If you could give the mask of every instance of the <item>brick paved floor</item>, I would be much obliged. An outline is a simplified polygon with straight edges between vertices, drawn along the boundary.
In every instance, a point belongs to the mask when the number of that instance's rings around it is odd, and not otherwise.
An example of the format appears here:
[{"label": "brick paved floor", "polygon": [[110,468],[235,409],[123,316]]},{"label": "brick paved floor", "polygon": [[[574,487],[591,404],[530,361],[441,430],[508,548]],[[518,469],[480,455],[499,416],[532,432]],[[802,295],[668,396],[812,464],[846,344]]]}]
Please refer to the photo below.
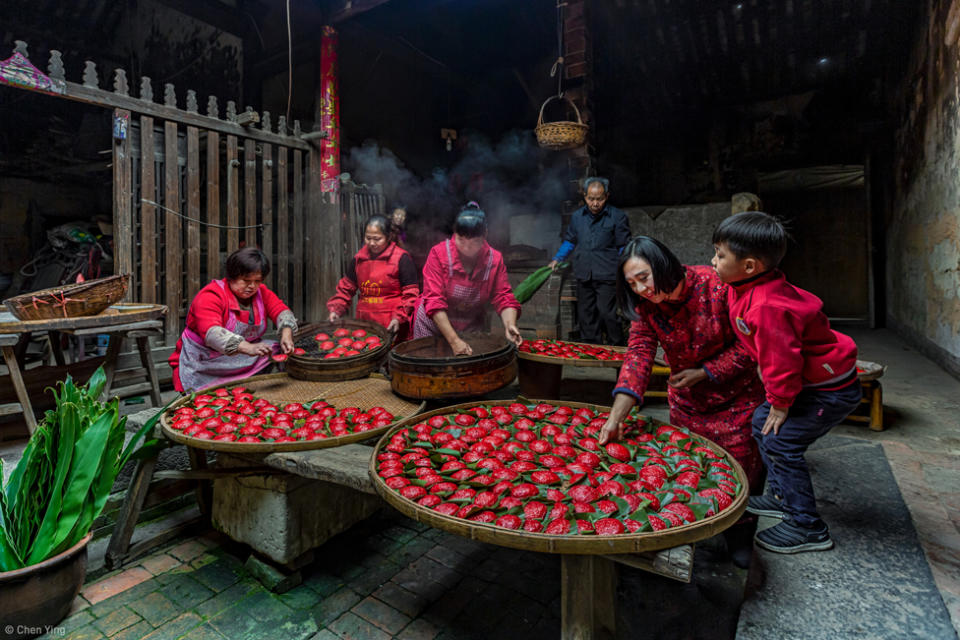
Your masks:
[{"label": "brick paved floor", "polygon": [[49,637],[74,639],[179,638],[226,638],[233,640],[264,638],[402,638],[407,639],[504,637],[555,638],[560,628],[559,561],[553,556],[515,551],[475,542],[432,529],[386,511],[329,542],[318,552],[319,560],[305,570],[303,584],[283,594],[273,594],[246,573],[241,549],[213,533],[159,551],[136,564],[85,586],[71,614]]}]

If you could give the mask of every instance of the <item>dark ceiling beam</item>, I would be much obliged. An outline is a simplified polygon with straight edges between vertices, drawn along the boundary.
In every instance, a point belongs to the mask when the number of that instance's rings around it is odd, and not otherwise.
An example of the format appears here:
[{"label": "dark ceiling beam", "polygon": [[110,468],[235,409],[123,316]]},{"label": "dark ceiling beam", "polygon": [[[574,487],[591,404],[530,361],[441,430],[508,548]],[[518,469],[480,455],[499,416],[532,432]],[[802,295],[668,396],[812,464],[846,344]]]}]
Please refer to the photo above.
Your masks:
[{"label": "dark ceiling beam", "polygon": [[242,37],[252,27],[251,18],[263,17],[264,9],[259,3],[243,2],[238,4],[238,8],[234,9],[214,0],[157,0],[161,4],[200,21],[229,33]]},{"label": "dark ceiling beam", "polygon": [[390,0],[337,0],[325,23],[335,25],[364,13],[388,2]]}]

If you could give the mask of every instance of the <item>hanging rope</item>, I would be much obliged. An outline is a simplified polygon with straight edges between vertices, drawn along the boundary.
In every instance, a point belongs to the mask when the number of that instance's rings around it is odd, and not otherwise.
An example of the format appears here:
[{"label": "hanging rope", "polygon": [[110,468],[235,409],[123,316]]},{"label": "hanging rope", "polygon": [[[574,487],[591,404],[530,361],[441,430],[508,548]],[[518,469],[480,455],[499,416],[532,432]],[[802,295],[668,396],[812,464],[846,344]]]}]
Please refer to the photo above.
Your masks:
[{"label": "hanging rope", "polygon": [[261,228],[265,226],[272,226],[269,222],[258,224],[242,226],[228,225],[222,225],[195,218],[190,217],[147,198],[141,198],[141,202],[155,207],[165,212],[179,217],[185,220],[210,227],[225,229],[232,229],[241,230],[255,228]]},{"label": "hanging rope", "polygon": [[557,76],[557,88],[558,86],[557,97],[559,98],[563,96],[562,84],[564,59],[563,52],[563,8],[567,4],[562,0],[558,0],[556,5],[557,15],[557,30],[558,56],[551,69],[550,74],[551,77]]}]

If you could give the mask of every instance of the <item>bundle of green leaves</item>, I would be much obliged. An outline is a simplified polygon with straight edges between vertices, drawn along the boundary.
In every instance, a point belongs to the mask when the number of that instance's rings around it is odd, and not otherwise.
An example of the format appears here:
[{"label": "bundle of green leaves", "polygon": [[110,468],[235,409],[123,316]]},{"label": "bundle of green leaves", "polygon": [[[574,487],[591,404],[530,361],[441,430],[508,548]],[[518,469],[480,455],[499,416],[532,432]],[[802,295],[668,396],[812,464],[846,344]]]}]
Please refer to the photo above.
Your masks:
[{"label": "bundle of green leaves", "polygon": [[[553,269],[549,266],[544,266],[535,271],[523,281],[514,288],[514,294],[519,303],[523,304],[530,300],[533,296],[548,279],[553,274]],[[563,269],[569,264],[565,262],[559,265],[557,269]]]},{"label": "bundle of green leaves", "polygon": [[120,417],[117,398],[105,403],[98,401],[106,380],[103,369],[99,367],[85,386],[77,386],[69,376],[54,389],[56,408],[47,412],[30,439],[23,455],[0,494],[0,571],[9,571],[39,563],[72,547],[86,536],[105,505],[119,471],[134,456],[141,456],[159,444],[153,440],[137,448],[147,433],[151,433],[162,412],[158,411],[124,448],[125,417]]}]

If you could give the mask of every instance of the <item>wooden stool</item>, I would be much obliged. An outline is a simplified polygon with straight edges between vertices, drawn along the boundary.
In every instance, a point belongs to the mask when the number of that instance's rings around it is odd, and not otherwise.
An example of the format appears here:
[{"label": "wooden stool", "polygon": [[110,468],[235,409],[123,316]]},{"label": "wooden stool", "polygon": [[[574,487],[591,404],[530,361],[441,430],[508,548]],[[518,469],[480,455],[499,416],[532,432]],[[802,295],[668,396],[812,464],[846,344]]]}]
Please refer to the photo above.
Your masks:
[{"label": "wooden stool", "polygon": [[851,414],[845,420],[856,422],[863,422],[868,423],[870,429],[876,431],[884,431],[883,418],[882,393],[882,385],[876,378],[871,380],[861,381],[863,392],[863,397],[860,404],[867,404],[869,408],[869,415],[863,415]]},{"label": "wooden stool", "polygon": [[[83,336],[108,333],[109,337],[104,369],[106,376],[106,384],[104,390],[104,397],[118,396],[127,397],[148,392],[155,408],[162,406],[158,378],[151,355],[148,341],[150,336],[161,335],[163,323],[158,319],[104,328],[93,327],[69,331],[76,336]],[[114,378],[116,373],[117,361],[125,337],[135,339],[146,381],[114,387]]]}]

